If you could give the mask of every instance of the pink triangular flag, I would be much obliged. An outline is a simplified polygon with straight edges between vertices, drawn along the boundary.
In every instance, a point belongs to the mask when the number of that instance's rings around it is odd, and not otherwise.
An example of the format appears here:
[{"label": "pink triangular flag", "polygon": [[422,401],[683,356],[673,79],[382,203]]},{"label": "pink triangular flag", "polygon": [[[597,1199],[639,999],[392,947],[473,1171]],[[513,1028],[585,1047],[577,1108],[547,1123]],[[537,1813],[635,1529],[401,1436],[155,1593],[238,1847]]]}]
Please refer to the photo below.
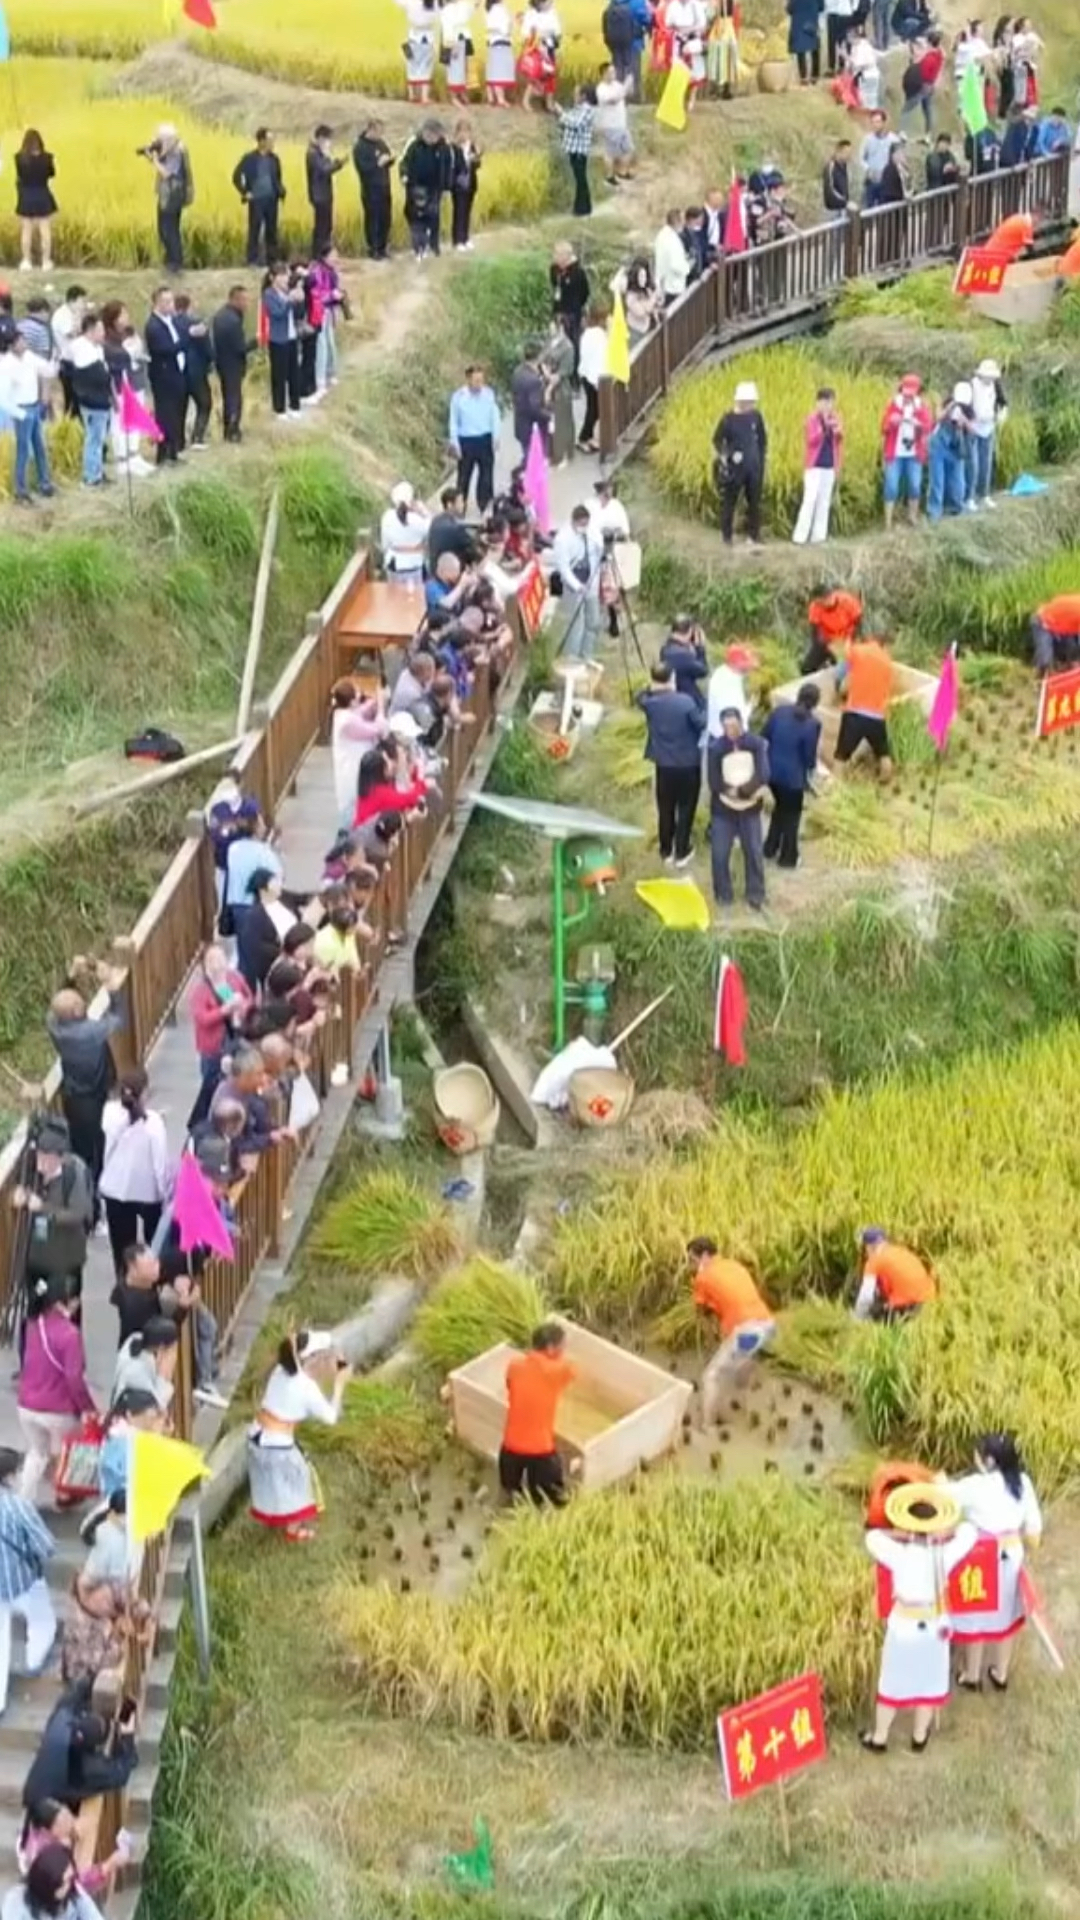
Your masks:
[{"label": "pink triangular flag", "polygon": [[533,508],[539,530],[544,535],[551,533],[551,525],[548,480],[548,470],[541,430],[538,425],[533,425],[524,472],[523,490],[525,498]]},{"label": "pink triangular flag", "polygon": [[730,188],[726,214],[723,245],[726,254],[740,253],[748,248],[748,239],[745,216],[743,185],[739,178],[734,178]]},{"label": "pink triangular flag", "polygon": [[947,652],[942,662],[938,684],[927,723],[927,729],[938,751],[943,753],[946,748],[950,731],[956,716],[958,705],[958,684],[955,643]]},{"label": "pink triangular flag", "polygon": [[138,398],[125,374],[121,379],[119,414],[120,431],[125,434],[143,435],[159,443],[165,437],[155,418]]},{"label": "pink triangular flag", "polygon": [[193,1154],[186,1153],[181,1157],[173,1200],[173,1218],[177,1226],[181,1251],[188,1252],[197,1246],[206,1248],[226,1259],[233,1259],[233,1241],[205,1176]]}]

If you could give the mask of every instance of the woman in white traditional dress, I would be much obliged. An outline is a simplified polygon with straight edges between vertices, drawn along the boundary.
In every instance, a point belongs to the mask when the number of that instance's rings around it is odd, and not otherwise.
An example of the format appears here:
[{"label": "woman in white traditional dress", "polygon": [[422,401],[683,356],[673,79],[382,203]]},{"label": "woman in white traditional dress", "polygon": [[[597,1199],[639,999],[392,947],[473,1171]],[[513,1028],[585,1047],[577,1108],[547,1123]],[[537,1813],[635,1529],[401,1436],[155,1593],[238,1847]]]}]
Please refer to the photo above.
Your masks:
[{"label": "woman in white traditional dress", "polygon": [[439,15],[439,0],[398,0],[406,15],[406,36],[404,45],[407,97],[413,104],[429,104],[431,97],[431,90],[438,49]]},{"label": "woman in white traditional dress", "polygon": [[512,16],[504,0],[486,0],[485,10],[486,44],[485,84],[487,103],[492,106],[509,107],[516,83]]},{"label": "woman in white traditional dress", "polygon": [[458,106],[465,107],[469,102],[469,60],[473,52],[471,28],[475,0],[445,0],[442,15],[442,57],[446,66],[446,82],[449,96]]},{"label": "woman in white traditional dress", "polygon": [[947,1583],[950,1572],[970,1551],[976,1539],[976,1527],[961,1521],[959,1504],[942,1487],[919,1483],[898,1487],[887,1497],[885,1510],[891,1531],[875,1528],[866,1534],[867,1551],[892,1575],[893,1595],[885,1632],[873,1730],[861,1736],[862,1745],[870,1752],[884,1753],[896,1712],[909,1709],[913,1714],[912,1749],[921,1753],[928,1743],[934,1713],[947,1702],[950,1689],[950,1623],[947,1608]]},{"label": "woman in white traditional dress", "polygon": [[1038,1500],[1013,1436],[1005,1433],[982,1434],[974,1446],[975,1472],[945,1484],[967,1520],[975,1525],[980,1536],[994,1538],[998,1547],[998,1606],[983,1613],[959,1615],[953,1623],[952,1639],[964,1649],[964,1665],[957,1684],[972,1691],[981,1691],[984,1658],[990,1654],[987,1670],[992,1687],[1004,1692],[1016,1637],[1027,1618],[1018,1586],[1027,1548],[1040,1541],[1043,1521]]},{"label": "woman in white traditional dress", "polygon": [[[352,1370],[335,1350],[329,1333],[300,1331],[281,1342],[277,1363],[268,1381],[258,1415],[248,1431],[248,1466],[251,1516],[265,1526],[282,1531],[286,1539],[297,1543],[313,1538],[313,1523],[321,1509],[315,1475],[296,1439],[297,1428],[309,1419],[333,1426],[340,1416],[343,1398]],[[333,1370],[333,1391],[327,1396],[314,1375]]]},{"label": "woman in white traditional dress", "polygon": [[[523,104],[527,106],[536,103],[547,110],[556,92],[558,75],[557,64],[562,35],[561,22],[552,0],[533,0],[521,18],[522,54],[519,66],[523,82]],[[535,55],[536,66],[526,71],[525,61]]]},{"label": "woman in white traditional dress", "polygon": [[675,58],[688,68],[691,78],[691,84],[687,94],[687,107],[691,108],[696,93],[704,85],[707,75],[706,52],[706,36],[709,24],[709,14],[704,0],[668,0],[666,11],[666,23],[674,38],[673,50]]}]

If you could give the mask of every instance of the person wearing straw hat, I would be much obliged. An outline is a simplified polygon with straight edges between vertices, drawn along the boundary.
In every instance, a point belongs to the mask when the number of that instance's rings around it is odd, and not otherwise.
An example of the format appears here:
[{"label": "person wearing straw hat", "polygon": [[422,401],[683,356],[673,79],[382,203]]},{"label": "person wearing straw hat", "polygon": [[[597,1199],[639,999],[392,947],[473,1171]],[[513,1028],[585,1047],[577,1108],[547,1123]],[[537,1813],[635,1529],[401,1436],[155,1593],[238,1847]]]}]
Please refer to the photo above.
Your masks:
[{"label": "person wearing straw hat", "polygon": [[995,452],[998,432],[1007,419],[1008,407],[999,364],[992,358],[984,358],[976,369],[971,382],[973,418],[968,446],[969,456],[969,494],[967,504],[969,511],[975,511],[980,504],[992,509],[997,505],[992,496]]},{"label": "person wearing straw hat", "polygon": [[892,1577],[892,1601],[887,1621],[878,1682],[874,1728],[861,1734],[861,1745],[869,1752],[884,1753],[897,1711],[913,1712],[911,1746],[916,1753],[926,1750],[934,1715],[948,1700],[950,1689],[950,1626],[947,1608],[948,1574],[969,1554],[977,1536],[975,1526],[961,1520],[961,1506],[947,1490],[935,1485],[909,1484],[895,1488],[884,1503],[889,1529],[871,1529],[866,1535],[867,1551]]},{"label": "person wearing straw hat", "polygon": [[[330,1427],[337,1423],[352,1368],[336,1350],[329,1332],[302,1330],[283,1338],[255,1420],[249,1428],[247,1448],[251,1516],[266,1527],[278,1530],[291,1542],[304,1542],[314,1537],[311,1523],[323,1509],[315,1476],[296,1439],[297,1428],[308,1419]],[[316,1377],[329,1369],[333,1372],[333,1388],[328,1396]]]},{"label": "person wearing straw hat", "polygon": [[999,1432],[980,1435],[974,1446],[975,1471],[943,1484],[959,1505],[964,1519],[976,1525],[980,1536],[994,1538],[998,1548],[998,1606],[978,1614],[966,1613],[953,1623],[952,1638],[964,1651],[964,1665],[956,1683],[966,1690],[981,1691],[984,1658],[990,1654],[987,1670],[992,1687],[1002,1692],[1007,1688],[1009,1667],[1017,1636],[1027,1617],[1019,1590],[1026,1548],[1037,1545],[1042,1536],[1042,1518],[1038,1500],[1013,1434]]}]

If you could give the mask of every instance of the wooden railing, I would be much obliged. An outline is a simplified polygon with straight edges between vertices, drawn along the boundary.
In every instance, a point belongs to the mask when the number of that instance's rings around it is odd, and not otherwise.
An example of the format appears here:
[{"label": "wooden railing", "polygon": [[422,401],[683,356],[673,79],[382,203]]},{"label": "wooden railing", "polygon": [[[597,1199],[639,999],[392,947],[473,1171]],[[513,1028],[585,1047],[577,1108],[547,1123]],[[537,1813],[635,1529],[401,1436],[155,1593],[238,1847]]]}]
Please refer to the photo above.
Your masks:
[{"label": "wooden railing", "polygon": [[716,345],[737,348],[742,338],[750,345],[766,328],[822,306],[851,279],[885,279],[913,269],[958,258],[964,247],[986,240],[1003,218],[1022,211],[1049,222],[1063,221],[1067,212],[1070,156],[1064,153],[1017,168],[987,174],[911,198],[897,205],[856,212],[747,252],[725,256],[664,313],[659,324],[633,349],[628,385],[601,379],[599,438],[602,458],[610,459],[625,451],[675,377]]}]

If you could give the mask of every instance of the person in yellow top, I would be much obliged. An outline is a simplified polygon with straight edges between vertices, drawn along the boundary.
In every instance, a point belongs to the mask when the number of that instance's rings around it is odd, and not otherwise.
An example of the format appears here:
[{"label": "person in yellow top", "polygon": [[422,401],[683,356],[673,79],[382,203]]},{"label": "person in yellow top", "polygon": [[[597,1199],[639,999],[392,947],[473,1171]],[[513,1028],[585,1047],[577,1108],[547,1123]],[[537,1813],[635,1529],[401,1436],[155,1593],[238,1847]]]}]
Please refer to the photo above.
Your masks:
[{"label": "person in yellow top", "polygon": [[744,1379],[753,1361],[775,1335],[775,1319],[748,1269],[738,1260],[721,1257],[715,1240],[701,1236],[688,1242],[687,1253],[693,1271],[693,1298],[696,1306],[718,1319],[722,1342],[702,1375],[700,1417],[703,1428],[716,1420],[726,1395]]},{"label": "person in yellow top", "polygon": [[888,705],[895,690],[895,670],[885,637],[853,640],[848,647],[846,658],[837,669],[837,681],[845,695],[845,708],[841,719],[835,755],[837,764],[848,762],[865,743],[877,763],[879,778],[886,782],[892,775],[891,747],[887,724]]},{"label": "person in yellow top", "polygon": [[856,1319],[880,1319],[888,1324],[912,1317],[923,1305],[937,1298],[937,1284],[932,1274],[916,1254],[904,1246],[891,1242],[882,1227],[861,1229],[858,1242],[863,1251],[863,1263],[860,1287],[854,1310]]}]

